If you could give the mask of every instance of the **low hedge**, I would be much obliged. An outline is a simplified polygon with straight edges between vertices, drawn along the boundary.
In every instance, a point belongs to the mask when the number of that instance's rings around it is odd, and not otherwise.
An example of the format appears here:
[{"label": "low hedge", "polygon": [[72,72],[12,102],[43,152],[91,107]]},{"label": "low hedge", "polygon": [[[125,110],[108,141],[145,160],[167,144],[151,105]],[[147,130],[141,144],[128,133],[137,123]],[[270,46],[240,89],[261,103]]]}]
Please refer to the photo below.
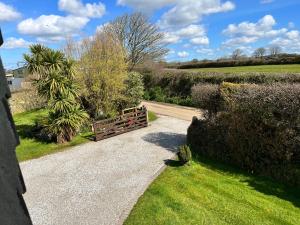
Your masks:
[{"label": "low hedge", "polygon": [[[210,115],[204,120],[194,119],[188,130],[188,143],[194,152],[199,154],[218,159],[234,164],[253,173],[269,176],[292,185],[300,186],[300,84],[274,84],[264,85],[223,83],[218,90],[217,110],[210,111]],[[207,93],[203,93],[204,97],[198,99],[207,99]]]},{"label": "low hedge", "polygon": [[294,74],[290,73],[282,74],[254,73],[227,73],[207,72],[209,73],[201,72],[190,72],[171,70],[144,70],[140,71],[143,75],[145,90],[149,92],[151,89],[160,88],[164,93],[165,97],[175,97],[186,98],[191,96],[192,87],[200,83],[216,84],[220,84],[223,82],[244,83],[266,84],[279,82],[284,83],[300,83],[300,74]]}]

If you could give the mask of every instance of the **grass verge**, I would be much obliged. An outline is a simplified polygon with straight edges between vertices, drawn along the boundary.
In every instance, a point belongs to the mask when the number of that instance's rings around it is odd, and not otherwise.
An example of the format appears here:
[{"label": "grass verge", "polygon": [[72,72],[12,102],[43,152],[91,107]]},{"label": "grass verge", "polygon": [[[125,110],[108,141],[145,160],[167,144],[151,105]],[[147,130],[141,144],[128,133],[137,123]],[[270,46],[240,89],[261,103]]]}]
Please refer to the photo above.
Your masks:
[{"label": "grass verge", "polygon": [[20,144],[16,150],[17,157],[19,161],[23,161],[41,157],[42,156],[64,150],[69,147],[84,143],[89,141],[89,138],[92,134],[88,132],[77,135],[71,142],[63,144],[50,143],[39,140],[32,136],[32,132],[31,131],[35,125],[35,121],[39,118],[47,115],[47,111],[43,109],[40,110],[36,110],[22,113],[14,115],[14,119],[16,126],[17,131],[20,138]]},{"label": "grass verge", "polygon": [[154,112],[150,111],[148,111],[148,118],[150,122],[154,121],[158,118],[156,114]]},{"label": "grass verge", "polygon": [[141,225],[156,224],[160,225],[205,224],[213,225],[226,224],[262,224],[266,225],[289,224],[299,224],[300,218],[300,190],[295,190],[269,180],[258,177],[252,176],[236,170],[228,166],[209,161],[193,161],[190,166],[179,166],[177,162],[173,160],[168,167],[150,186],[134,207],[131,213],[124,224],[127,225]]}]

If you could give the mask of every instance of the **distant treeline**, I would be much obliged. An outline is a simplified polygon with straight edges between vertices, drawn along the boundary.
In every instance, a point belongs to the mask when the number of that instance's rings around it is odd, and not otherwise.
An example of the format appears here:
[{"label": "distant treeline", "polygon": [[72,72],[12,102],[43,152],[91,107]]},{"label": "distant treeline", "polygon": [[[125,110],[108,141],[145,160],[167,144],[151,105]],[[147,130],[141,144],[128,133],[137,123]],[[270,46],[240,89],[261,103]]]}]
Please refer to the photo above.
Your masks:
[{"label": "distant treeline", "polygon": [[181,63],[170,63],[166,66],[169,68],[185,69],[200,68],[209,68],[228,67],[247,66],[264,65],[268,65],[291,64],[300,64],[300,55],[294,54],[281,54],[274,56],[252,57],[245,57],[237,59],[231,59],[233,58],[228,59],[208,60],[203,60],[199,61],[195,59],[189,62]]}]

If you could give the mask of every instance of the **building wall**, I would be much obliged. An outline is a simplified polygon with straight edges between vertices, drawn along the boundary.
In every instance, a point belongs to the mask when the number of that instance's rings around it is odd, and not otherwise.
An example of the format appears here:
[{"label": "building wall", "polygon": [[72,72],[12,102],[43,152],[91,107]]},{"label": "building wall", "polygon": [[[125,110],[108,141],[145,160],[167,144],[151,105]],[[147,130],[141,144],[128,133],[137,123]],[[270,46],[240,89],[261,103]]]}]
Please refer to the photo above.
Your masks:
[{"label": "building wall", "polygon": [[24,82],[24,78],[18,78],[12,77],[8,77],[7,80],[7,82],[11,92],[13,92],[20,91],[22,88],[22,83]]}]

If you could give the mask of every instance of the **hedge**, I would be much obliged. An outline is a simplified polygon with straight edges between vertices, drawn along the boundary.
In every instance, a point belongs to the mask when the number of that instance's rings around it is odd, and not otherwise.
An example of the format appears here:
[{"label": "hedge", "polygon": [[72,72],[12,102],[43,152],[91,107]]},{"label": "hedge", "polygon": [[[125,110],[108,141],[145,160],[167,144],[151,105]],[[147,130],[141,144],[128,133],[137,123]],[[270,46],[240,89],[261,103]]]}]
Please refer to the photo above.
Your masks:
[{"label": "hedge", "polygon": [[269,65],[290,64],[299,64],[300,62],[300,55],[296,55],[282,54],[283,55],[273,56],[267,56],[263,58],[248,58],[235,60],[231,59],[201,62],[190,62],[186,63],[176,66],[177,69],[182,69],[203,68],[210,68],[227,67],[248,66],[265,65]]},{"label": "hedge", "polygon": [[262,73],[229,73],[207,72],[190,72],[171,70],[159,70],[155,71],[147,70],[148,71],[141,71],[144,76],[144,82],[146,89],[152,88],[158,86],[173,94],[185,96],[189,95],[191,92],[191,87],[199,83],[204,83],[221,84],[222,82],[243,83],[253,83],[260,84],[280,82],[291,83],[300,83],[300,74],[294,73],[282,73],[278,74]]},{"label": "hedge", "polygon": [[[271,84],[267,85],[241,84],[222,83],[218,91],[219,97],[217,110],[211,111],[211,116],[207,117],[203,120],[194,119],[188,130],[188,135],[187,140],[195,155],[195,153],[224,161],[238,166],[252,173],[268,176],[286,183],[300,187],[300,84]],[[207,99],[207,92],[204,97],[200,97],[200,99]]]}]

